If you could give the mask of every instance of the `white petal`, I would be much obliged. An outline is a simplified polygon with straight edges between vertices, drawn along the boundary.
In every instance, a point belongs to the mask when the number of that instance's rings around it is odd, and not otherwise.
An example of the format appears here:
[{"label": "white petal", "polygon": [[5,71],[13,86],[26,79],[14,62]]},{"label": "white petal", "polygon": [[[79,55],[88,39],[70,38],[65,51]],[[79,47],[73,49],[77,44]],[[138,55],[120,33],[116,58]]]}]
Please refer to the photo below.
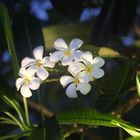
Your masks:
[{"label": "white petal", "polygon": [[21,67],[19,71],[19,76],[23,77],[23,78],[27,76],[28,75],[27,71],[25,67]]},{"label": "white petal", "polygon": [[79,79],[81,83],[86,82],[87,82],[91,81],[91,77],[90,76],[86,71],[81,71],[83,72],[79,73]]},{"label": "white petal", "polygon": [[70,72],[76,73],[80,72],[86,68],[86,67],[83,63],[77,62],[73,62],[69,65],[68,70]]},{"label": "white petal", "polygon": [[93,60],[93,56],[91,52],[88,51],[84,53],[80,56],[85,59],[82,59],[88,61],[91,63]]},{"label": "white petal", "polygon": [[89,93],[91,89],[91,85],[88,83],[79,83],[81,84],[77,84],[79,85],[77,86],[80,92],[84,95],[88,94]]},{"label": "white petal", "polygon": [[55,46],[54,47],[58,50],[64,51],[68,50],[68,47],[65,41],[63,40],[65,39],[59,38],[55,40],[54,44]]},{"label": "white petal", "polygon": [[16,85],[17,91],[18,91],[24,82],[24,78],[18,78],[16,81]]},{"label": "white petal", "polygon": [[93,72],[94,73],[92,73],[94,78],[100,78],[104,76],[104,71],[101,69],[94,69]]},{"label": "white petal", "polygon": [[73,77],[69,76],[63,76],[60,78],[60,82],[63,87],[64,87],[71,83],[74,79]]},{"label": "white petal", "polygon": [[103,66],[105,63],[104,59],[100,57],[95,57],[93,60],[92,64],[94,68],[95,67],[98,68]]},{"label": "white petal", "polygon": [[52,55],[51,53],[50,60],[50,61],[55,62],[55,63],[59,61],[59,59],[60,61],[63,56],[64,56],[64,52],[60,51],[58,51],[54,52]]},{"label": "white petal", "polygon": [[27,84],[23,84],[25,85],[22,85],[21,90],[20,89],[22,96],[23,96],[27,98],[32,96],[32,94]]},{"label": "white petal", "polygon": [[41,83],[40,79],[35,77],[33,79],[32,77],[30,84],[29,83],[29,88],[33,90],[37,90],[39,87]]},{"label": "white petal", "polygon": [[31,77],[35,75],[35,74],[39,69],[40,68],[36,66],[32,66],[28,68],[27,71],[28,77]]},{"label": "white petal", "polygon": [[44,57],[42,61],[43,64],[41,64],[45,67],[53,68],[55,65],[55,63],[51,61],[50,62],[50,57]]},{"label": "white petal", "polygon": [[41,68],[37,71],[37,75],[41,80],[45,80],[49,75],[49,73],[47,72],[48,71],[43,68]]},{"label": "white petal", "polygon": [[79,50],[77,50],[73,52],[73,57],[75,61],[82,61],[81,58],[81,57],[84,52]]},{"label": "white petal", "polygon": [[44,50],[43,46],[39,46],[33,49],[33,54],[36,60],[42,60],[43,56],[43,52]]},{"label": "white petal", "polygon": [[77,98],[78,97],[77,94],[76,89],[76,85],[77,84],[73,83],[69,85],[66,90],[66,95],[70,98]]},{"label": "white petal", "polygon": [[72,40],[70,44],[70,48],[71,50],[75,50],[79,48],[80,48],[83,43],[83,41],[77,38],[76,38]]},{"label": "white petal", "polygon": [[64,57],[63,57],[61,61],[63,66],[64,66],[68,65],[72,62],[73,58],[72,56],[66,56]]},{"label": "white petal", "polygon": [[21,65],[23,67],[28,67],[34,65],[35,65],[36,60],[28,57],[26,57],[22,60]]}]

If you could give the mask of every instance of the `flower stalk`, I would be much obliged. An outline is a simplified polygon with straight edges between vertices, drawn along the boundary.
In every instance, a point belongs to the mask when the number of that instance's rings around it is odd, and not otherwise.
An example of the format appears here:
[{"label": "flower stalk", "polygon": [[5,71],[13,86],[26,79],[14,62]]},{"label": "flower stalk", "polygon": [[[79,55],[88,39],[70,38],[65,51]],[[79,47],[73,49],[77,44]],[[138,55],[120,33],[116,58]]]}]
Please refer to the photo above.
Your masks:
[{"label": "flower stalk", "polygon": [[25,112],[26,121],[28,126],[29,126],[30,128],[31,124],[29,117],[29,113],[28,108],[27,100],[23,95],[23,100]]}]

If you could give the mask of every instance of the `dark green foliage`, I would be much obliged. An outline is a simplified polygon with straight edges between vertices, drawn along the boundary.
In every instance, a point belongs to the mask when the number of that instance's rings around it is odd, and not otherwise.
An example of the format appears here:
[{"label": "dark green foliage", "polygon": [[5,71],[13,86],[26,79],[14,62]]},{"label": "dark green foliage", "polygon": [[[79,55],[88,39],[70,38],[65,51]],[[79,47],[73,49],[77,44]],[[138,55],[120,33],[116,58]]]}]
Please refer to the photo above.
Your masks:
[{"label": "dark green foliage", "polygon": [[29,136],[28,140],[60,140],[61,136],[60,133],[60,129],[58,125],[58,123],[55,116],[52,117],[47,119],[36,128],[34,128],[32,132],[30,138]]},{"label": "dark green foliage", "polygon": [[[99,85],[100,90],[98,92],[98,98],[96,102],[96,108],[103,112],[110,111],[113,109],[115,109],[119,104],[123,102],[123,100],[127,99],[127,95],[129,94],[129,89],[132,85],[132,83],[134,79],[135,74],[134,69],[133,63],[129,60],[125,59],[114,59],[114,60],[111,65],[112,65],[114,62],[116,66],[113,67],[109,69],[105,70],[105,75],[100,82],[100,87]],[[110,60],[108,60],[105,65],[107,66],[110,62]]]}]

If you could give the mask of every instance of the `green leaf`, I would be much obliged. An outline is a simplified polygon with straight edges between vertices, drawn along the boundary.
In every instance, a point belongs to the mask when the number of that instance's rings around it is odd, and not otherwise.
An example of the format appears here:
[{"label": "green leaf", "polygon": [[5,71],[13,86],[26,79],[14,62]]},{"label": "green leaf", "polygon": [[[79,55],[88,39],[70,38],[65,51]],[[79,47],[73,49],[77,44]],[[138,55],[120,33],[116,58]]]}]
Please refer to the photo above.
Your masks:
[{"label": "green leaf", "polygon": [[15,140],[19,140],[19,138],[25,137],[29,136],[31,132],[29,131],[24,132],[15,134],[11,134],[4,136],[0,136],[0,140],[12,140],[10,139]]},{"label": "green leaf", "polygon": [[26,127],[26,124],[24,120],[25,115],[23,110],[19,104],[18,102],[13,95],[14,95],[14,92],[13,91],[8,84],[4,79],[1,78],[3,77],[0,77],[2,81],[0,83],[0,98],[9,106],[15,110],[18,115],[22,125],[25,127]]},{"label": "green leaf", "polygon": [[[124,102],[122,100],[124,95],[124,97],[129,93],[129,89],[131,86],[131,84],[134,78],[135,74],[134,67],[133,69],[133,64],[130,60],[122,59],[114,59],[113,61],[117,66],[118,64],[117,68],[111,69],[110,70],[107,74],[105,70],[105,74],[104,76],[99,83],[95,81],[95,85],[94,83],[93,86],[96,87],[93,92],[93,93],[95,97],[93,98],[97,98],[96,101],[95,105],[96,109],[97,109],[103,112],[111,111],[111,110],[115,111],[115,110],[119,105],[120,104]],[[106,63],[105,65],[107,65],[107,63],[110,63],[111,65],[113,64],[109,62],[111,61],[110,59],[107,61],[106,59]],[[95,90],[98,89],[97,91]]]},{"label": "green leaf", "polygon": [[0,117],[0,123],[3,124],[18,125],[16,123],[16,122],[9,118],[5,117]]},{"label": "green leaf", "polygon": [[14,40],[13,34],[12,32],[11,23],[9,15],[8,10],[4,4],[2,3],[0,3],[0,16],[2,24],[3,29],[4,31],[7,44],[9,52],[12,58],[12,63],[15,77],[17,77],[18,72],[19,68],[17,57],[15,49]]},{"label": "green leaf", "polygon": [[14,121],[19,127],[23,132],[25,129],[23,124],[21,124],[21,123],[14,115],[7,111],[5,111],[4,114],[6,115]]},{"label": "green leaf", "polygon": [[122,128],[130,134],[130,135],[135,136],[140,136],[140,129],[129,123],[125,121],[123,121],[123,120],[111,115],[106,114],[102,114],[93,110],[87,109],[77,109],[79,110],[74,109],[76,110],[71,110],[67,111],[57,114],[57,120],[58,120],[60,124],[75,124],[73,123],[80,124],[88,125],[92,126],[92,125],[112,127],[118,127]]},{"label": "green leaf", "polygon": [[14,137],[17,135],[15,134],[11,134],[4,136],[0,136],[0,140],[3,140],[14,139]]},{"label": "green leaf", "polygon": [[99,55],[106,58],[117,58],[115,57],[126,58],[124,56],[120,55],[120,53],[110,48],[105,47],[101,47],[100,49],[99,47],[98,54]]},{"label": "green leaf", "polygon": [[136,74],[136,83],[137,91],[140,98],[140,77],[139,79],[140,75],[140,74]]},{"label": "green leaf", "polygon": [[140,137],[130,137],[125,140],[140,140]]}]

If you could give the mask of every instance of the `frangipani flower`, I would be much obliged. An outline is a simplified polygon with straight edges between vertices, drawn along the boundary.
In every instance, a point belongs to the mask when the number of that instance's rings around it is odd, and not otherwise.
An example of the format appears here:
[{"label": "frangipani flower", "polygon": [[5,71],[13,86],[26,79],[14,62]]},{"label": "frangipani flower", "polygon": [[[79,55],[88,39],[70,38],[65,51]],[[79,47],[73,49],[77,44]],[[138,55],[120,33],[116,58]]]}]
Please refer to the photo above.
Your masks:
[{"label": "frangipani flower", "polygon": [[22,60],[21,65],[23,67],[27,67],[25,68],[33,66],[36,71],[37,76],[42,80],[45,80],[49,75],[48,71],[43,67],[47,67],[52,68],[56,65],[52,62],[51,62],[49,57],[47,56],[43,58],[43,50],[44,52],[43,46],[39,46],[35,48],[34,47],[33,54],[33,55],[35,59],[34,59],[27,57],[26,57]]},{"label": "frangipani flower", "polygon": [[25,97],[27,98],[33,95],[32,94],[32,93],[30,89],[35,90],[37,90],[39,87],[41,83],[40,79],[36,77],[34,77],[36,70],[37,69],[34,69],[31,67],[27,69],[22,67],[21,69],[20,67],[19,73],[20,79],[19,77],[16,81],[16,87],[18,91],[20,89],[21,94]]},{"label": "frangipani flower", "polygon": [[91,53],[92,52],[85,52],[85,53],[81,55],[82,62],[75,62],[71,63],[68,69],[70,69],[68,70],[74,73],[79,73],[80,71],[79,77],[81,81],[88,81],[86,82],[93,81],[95,79],[101,78],[104,74],[104,71],[99,67],[102,67],[104,65],[105,61],[100,57],[95,57],[93,60],[93,57]]},{"label": "frangipani flower", "polygon": [[64,88],[65,87],[68,85],[67,89],[66,90],[66,95],[71,98],[75,98],[79,96],[77,96],[77,91],[79,91],[84,95],[88,94],[89,93],[91,89],[91,85],[88,83],[80,80],[79,75],[79,73],[75,74],[70,73],[74,76],[70,76],[66,75],[61,77],[60,80],[60,82]]},{"label": "frangipani flower", "polygon": [[52,54],[51,53],[50,60],[56,63],[60,60],[61,60],[62,64],[63,65],[65,66],[70,64],[74,59],[78,58],[78,56],[82,53],[78,53],[80,52],[76,49],[80,48],[83,43],[83,41],[79,39],[76,38],[72,40],[69,46],[69,48],[66,43],[62,38],[58,38],[54,43],[54,48],[55,48],[59,51],[57,51]]}]

